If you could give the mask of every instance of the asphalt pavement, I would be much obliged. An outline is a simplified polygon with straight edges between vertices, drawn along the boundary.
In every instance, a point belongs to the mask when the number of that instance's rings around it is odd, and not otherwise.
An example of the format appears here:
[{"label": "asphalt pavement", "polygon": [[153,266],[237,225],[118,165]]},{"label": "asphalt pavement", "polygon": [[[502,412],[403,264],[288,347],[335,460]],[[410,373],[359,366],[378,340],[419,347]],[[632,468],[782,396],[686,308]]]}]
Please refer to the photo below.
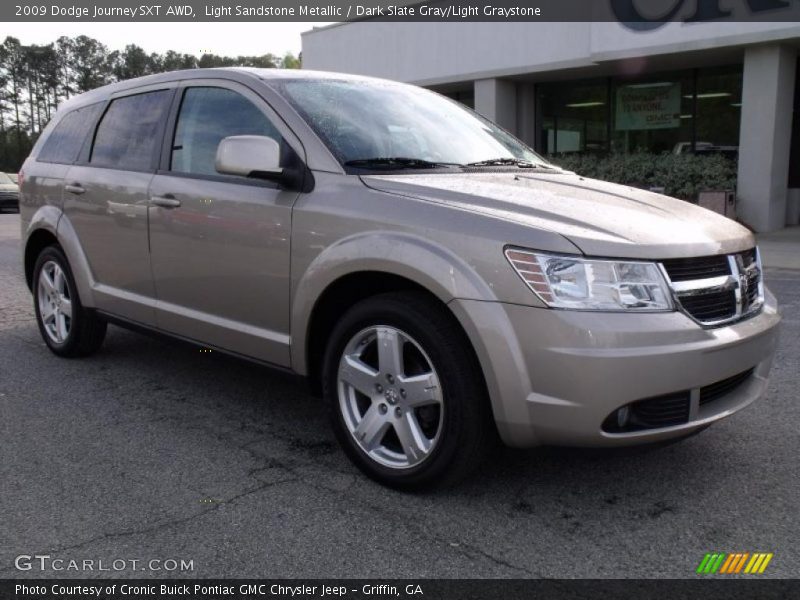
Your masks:
[{"label": "asphalt pavement", "polygon": [[[507,450],[473,479],[454,489],[415,496],[391,491],[364,478],[340,452],[327,425],[323,408],[300,380],[243,361],[111,327],[102,352],[88,359],[68,360],[53,356],[40,339],[20,265],[18,215],[0,215],[0,578],[17,577],[410,577],[690,577],[706,552],[774,552],[764,577],[797,577],[799,568],[800,432],[800,271],[769,269],[766,280],[782,305],[784,327],[767,398],[691,439],[666,447],[619,451],[553,449]],[[48,555],[23,572],[16,568],[17,556]],[[93,571],[68,569],[91,559]],[[180,571],[180,561],[191,562],[192,570]]]}]

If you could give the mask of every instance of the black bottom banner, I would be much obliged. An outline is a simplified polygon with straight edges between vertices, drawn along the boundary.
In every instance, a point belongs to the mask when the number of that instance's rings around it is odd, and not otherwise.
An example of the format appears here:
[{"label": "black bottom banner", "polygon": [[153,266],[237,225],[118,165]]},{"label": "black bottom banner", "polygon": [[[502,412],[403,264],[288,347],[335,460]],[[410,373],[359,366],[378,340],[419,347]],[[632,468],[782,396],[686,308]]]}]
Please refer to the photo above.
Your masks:
[{"label": "black bottom banner", "polygon": [[300,600],[323,599],[375,600],[400,599],[441,600],[532,599],[642,599],[677,600],[698,598],[703,600],[732,599],[754,600],[800,598],[800,580],[748,579],[719,578],[690,580],[459,580],[325,580],[319,579],[297,580],[130,580],[117,579],[0,580],[0,598],[20,600],[125,600],[138,599],[161,600],[236,600],[262,598]]}]

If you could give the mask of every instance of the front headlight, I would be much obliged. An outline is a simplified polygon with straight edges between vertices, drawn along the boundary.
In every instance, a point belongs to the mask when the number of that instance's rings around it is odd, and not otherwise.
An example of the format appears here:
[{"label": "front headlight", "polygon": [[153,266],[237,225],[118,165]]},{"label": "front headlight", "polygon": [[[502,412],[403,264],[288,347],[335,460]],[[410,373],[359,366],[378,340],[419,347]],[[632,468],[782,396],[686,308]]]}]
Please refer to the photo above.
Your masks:
[{"label": "front headlight", "polygon": [[516,272],[534,293],[550,307],[566,309],[609,311],[669,311],[673,309],[670,291],[657,265],[651,262],[590,259],[567,255],[555,255],[507,248],[505,255]]}]

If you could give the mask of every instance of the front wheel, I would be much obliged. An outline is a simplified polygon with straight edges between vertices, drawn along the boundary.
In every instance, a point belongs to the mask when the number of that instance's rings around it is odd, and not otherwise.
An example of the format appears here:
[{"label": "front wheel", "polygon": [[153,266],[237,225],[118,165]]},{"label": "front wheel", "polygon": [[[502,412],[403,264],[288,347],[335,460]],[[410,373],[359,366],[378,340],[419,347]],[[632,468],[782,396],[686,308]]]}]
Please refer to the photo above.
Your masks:
[{"label": "front wheel", "polygon": [[64,254],[58,246],[49,246],[40,253],[34,268],[33,286],[35,314],[41,335],[47,345],[55,354],[66,357],[86,356],[98,350],[104,339],[106,331],[106,322],[93,311],[82,306],[70,267]]},{"label": "front wheel", "polygon": [[347,312],[332,333],[324,360],[323,391],[337,436],[345,451],[358,467],[375,480],[393,487],[411,489],[452,483],[462,478],[482,462],[491,443],[492,418],[480,369],[466,337],[452,315],[437,301],[423,294],[405,292],[379,295],[361,302]]}]

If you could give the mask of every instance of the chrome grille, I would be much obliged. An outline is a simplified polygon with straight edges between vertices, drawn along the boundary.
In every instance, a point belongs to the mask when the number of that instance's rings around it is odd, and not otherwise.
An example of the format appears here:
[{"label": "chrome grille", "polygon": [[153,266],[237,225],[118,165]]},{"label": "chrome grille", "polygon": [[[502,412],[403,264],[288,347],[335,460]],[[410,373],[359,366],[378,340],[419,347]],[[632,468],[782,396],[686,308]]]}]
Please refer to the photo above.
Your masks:
[{"label": "chrome grille", "polygon": [[757,313],[763,305],[764,295],[760,257],[757,248],[730,255],[664,260],[661,264],[662,270],[669,283],[676,303],[683,312],[702,325],[710,327],[727,324]]}]

